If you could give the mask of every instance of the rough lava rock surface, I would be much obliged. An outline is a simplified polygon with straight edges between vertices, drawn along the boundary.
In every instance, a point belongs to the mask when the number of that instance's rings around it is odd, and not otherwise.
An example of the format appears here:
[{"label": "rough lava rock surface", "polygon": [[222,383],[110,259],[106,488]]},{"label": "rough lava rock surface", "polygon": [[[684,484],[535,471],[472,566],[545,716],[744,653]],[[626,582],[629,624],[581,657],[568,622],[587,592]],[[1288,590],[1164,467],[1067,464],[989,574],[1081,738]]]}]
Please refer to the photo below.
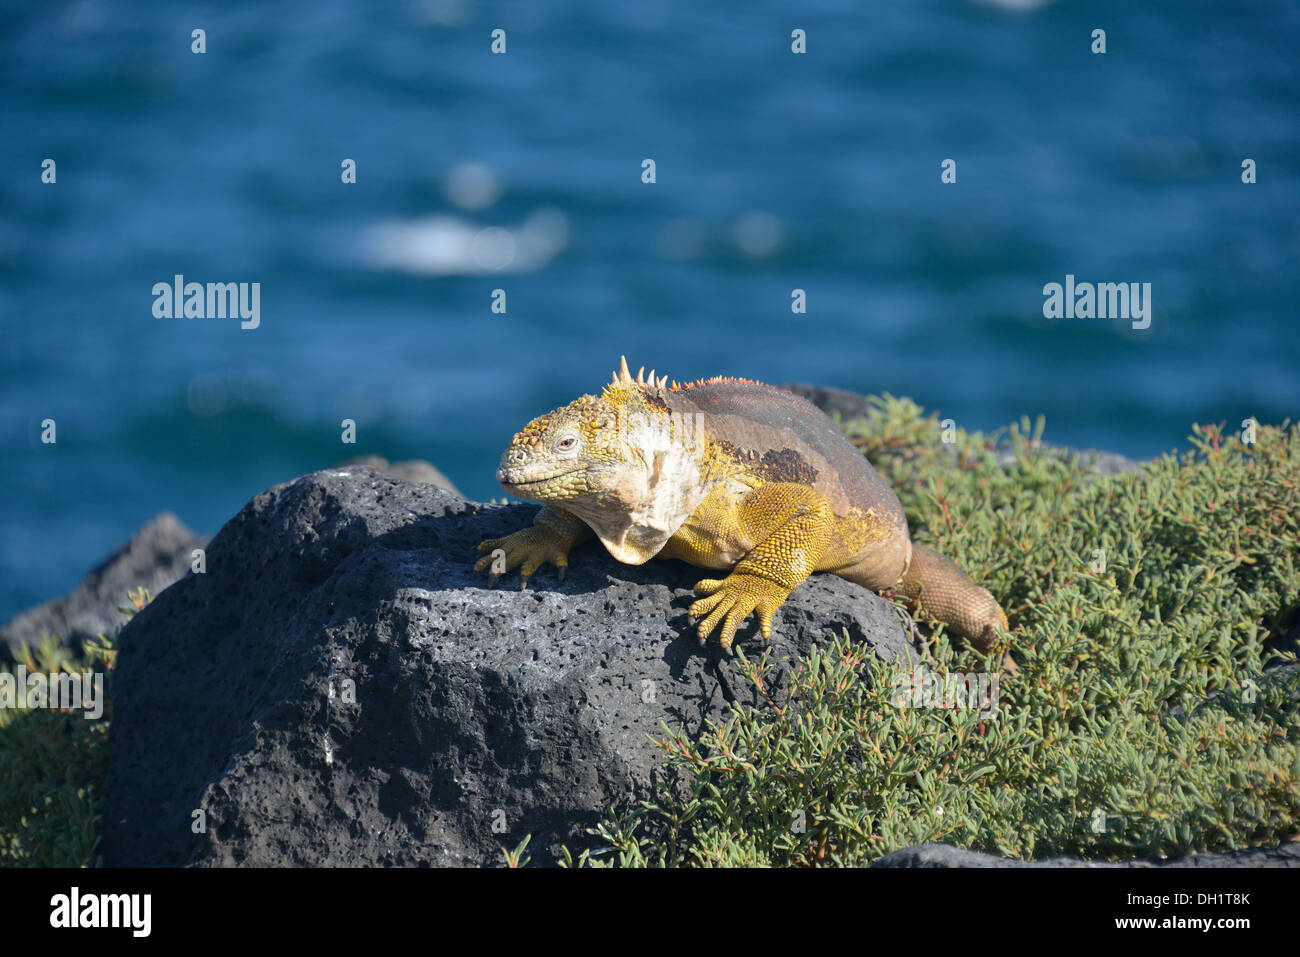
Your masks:
[{"label": "rough lava rock surface", "polygon": [[111,635],[127,621],[127,616],[117,609],[128,602],[128,592],[142,585],[156,596],[187,572],[192,560],[192,550],[203,546],[207,539],[197,537],[172,514],[164,512],[155,517],[126,543],[89,572],[77,588],[63,597],[20,613],[0,628],[0,660],[14,660],[24,642],[33,648],[50,635],[59,637],[63,645],[73,651],[99,634]]},{"label": "rough lava rock surface", "polygon": [[363,465],[403,481],[430,484],[447,491],[457,496],[461,496],[460,492],[443,473],[429,462],[422,460],[412,460],[397,462],[392,462],[378,455],[365,455],[355,457],[343,463],[340,468]]},{"label": "rough lava rock surface", "polygon": [[[206,574],[185,576],[123,628],[112,686],[111,762],[106,788],[103,853],[107,865],[494,865],[527,834],[535,862],[553,862],[561,842],[577,846],[607,807],[645,793],[663,763],[650,738],[662,736],[661,720],[697,733],[706,719],[723,719],[732,698],[757,703],[733,662],[712,645],[700,648],[686,613],[700,571],[674,561],[622,566],[593,541],[576,549],[564,583],[546,565],[522,591],[516,573],[493,586],[470,575],[477,542],[526,526],[536,507],[476,505],[435,487],[406,483],[361,466],[318,472],[258,494],[208,545]],[[915,658],[895,611],[876,595],[833,576],[818,575],[797,590],[777,616],[772,658],[787,661],[844,628],[888,659]],[[737,639],[751,656],[760,650],[752,620]]]},{"label": "rough lava rock surface", "polygon": [[[128,603],[127,593],[143,585],[154,596],[182,577],[190,568],[193,549],[205,546],[209,538],[196,535],[171,512],[163,512],[146,524],[127,542],[90,571],[77,588],[62,597],[21,612],[0,627],[0,662],[14,662],[24,642],[33,649],[48,636],[56,636],[74,654],[84,643],[102,633],[111,636],[129,619],[118,607]],[[382,457],[368,454],[343,465],[365,465],[404,481],[431,484],[459,496],[459,492],[442,472],[423,459],[392,463]]]}]

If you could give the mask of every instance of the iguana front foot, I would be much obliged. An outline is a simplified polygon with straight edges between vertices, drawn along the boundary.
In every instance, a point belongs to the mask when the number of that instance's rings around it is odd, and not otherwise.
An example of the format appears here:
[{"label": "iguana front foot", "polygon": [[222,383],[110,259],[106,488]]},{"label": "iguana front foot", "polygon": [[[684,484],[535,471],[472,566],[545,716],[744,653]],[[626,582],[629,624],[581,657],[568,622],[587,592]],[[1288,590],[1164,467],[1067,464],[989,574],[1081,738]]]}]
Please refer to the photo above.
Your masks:
[{"label": "iguana front foot", "polygon": [[559,579],[563,581],[568,565],[569,550],[590,535],[590,529],[573,516],[556,508],[544,507],[535,517],[533,526],[502,537],[483,541],[477,547],[478,553],[485,553],[475,564],[473,571],[475,575],[486,569],[490,571],[492,584],[504,573],[521,565],[521,589],[525,588],[530,577],[544,564],[548,562],[556,567]]},{"label": "iguana front foot", "polygon": [[703,579],[694,586],[695,594],[704,595],[690,606],[687,613],[694,618],[702,618],[696,629],[702,646],[710,634],[721,621],[720,643],[723,649],[729,653],[738,628],[753,611],[757,613],[762,637],[767,640],[771,635],[773,614],[785,601],[793,590],[762,576],[737,571],[722,579]]},{"label": "iguana front foot", "polygon": [[[526,588],[528,579],[544,564],[549,562],[557,568],[559,580],[563,580],[568,564],[568,548],[534,527],[518,531],[505,537],[483,541],[476,548],[481,553],[487,553],[477,561],[473,569],[476,574],[488,569],[493,583],[504,573],[520,566],[521,589]],[[491,554],[499,549],[502,553],[498,555]]]}]

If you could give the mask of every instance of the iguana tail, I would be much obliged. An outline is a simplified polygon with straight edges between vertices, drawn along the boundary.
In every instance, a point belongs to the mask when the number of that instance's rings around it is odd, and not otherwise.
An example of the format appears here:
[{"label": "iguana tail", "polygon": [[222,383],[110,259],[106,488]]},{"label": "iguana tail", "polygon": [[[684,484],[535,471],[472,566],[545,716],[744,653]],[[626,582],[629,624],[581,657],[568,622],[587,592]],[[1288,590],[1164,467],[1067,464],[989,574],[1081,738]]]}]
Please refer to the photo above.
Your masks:
[{"label": "iguana tail", "polygon": [[989,591],[975,584],[948,558],[925,546],[913,543],[910,566],[904,576],[899,591],[906,597],[919,602],[921,613],[945,624],[951,631],[966,638],[981,650],[987,650],[996,640],[999,631],[1009,629],[1005,613]]}]

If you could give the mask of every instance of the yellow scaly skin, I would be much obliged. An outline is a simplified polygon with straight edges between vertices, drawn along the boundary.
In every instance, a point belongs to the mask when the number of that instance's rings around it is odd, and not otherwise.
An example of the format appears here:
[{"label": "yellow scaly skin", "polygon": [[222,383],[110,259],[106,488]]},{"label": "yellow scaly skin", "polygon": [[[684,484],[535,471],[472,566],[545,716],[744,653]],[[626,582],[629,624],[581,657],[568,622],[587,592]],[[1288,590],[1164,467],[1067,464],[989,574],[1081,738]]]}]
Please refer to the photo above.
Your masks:
[{"label": "yellow scaly skin", "polygon": [[571,549],[594,533],[617,560],[638,565],[653,557],[673,558],[730,575],[699,580],[689,614],[697,620],[701,643],[718,627],[722,647],[730,651],[737,629],[750,614],[756,614],[763,637],[770,638],[773,614],[812,571],[829,571],[877,591],[895,587],[925,612],[986,650],[1008,626],[1001,608],[986,590],[975,585],[947,558],[911,542],[901,504],[868,462],[818,409],[798,397],[761,383],[719,378],[679,386],[640,371],[634,380],[624,361],[600,397],[588,395],[533,421],[515,436],[502,458],[497,478],[508,493],[544,503],[531,528],[480,543],[475,573],[490,569],[494,581],[504,571],[520,567],[521,587],[545,562],[555,565],[562,579]]}]

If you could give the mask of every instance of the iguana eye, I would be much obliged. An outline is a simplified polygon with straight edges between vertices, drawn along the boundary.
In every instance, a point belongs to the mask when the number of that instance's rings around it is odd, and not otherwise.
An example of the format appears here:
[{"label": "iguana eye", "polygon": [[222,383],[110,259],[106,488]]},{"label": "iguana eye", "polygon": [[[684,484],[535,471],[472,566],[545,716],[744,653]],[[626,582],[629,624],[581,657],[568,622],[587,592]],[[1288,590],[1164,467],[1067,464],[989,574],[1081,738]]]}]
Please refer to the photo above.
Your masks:
[{"label": "iguana eye", "polygon": [[571,435],[564,438],[558,442],[554,448],[558,451],[568,451],[574,448],[577,443],[576,437]]}]

